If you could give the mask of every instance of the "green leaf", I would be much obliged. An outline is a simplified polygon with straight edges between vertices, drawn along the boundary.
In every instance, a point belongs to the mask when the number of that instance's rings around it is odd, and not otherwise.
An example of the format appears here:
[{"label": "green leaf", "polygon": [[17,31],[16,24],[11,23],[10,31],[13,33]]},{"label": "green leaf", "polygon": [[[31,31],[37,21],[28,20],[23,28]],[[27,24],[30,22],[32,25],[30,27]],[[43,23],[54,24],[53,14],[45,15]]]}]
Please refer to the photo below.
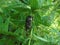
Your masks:
[{"label": "green leaf", "polygon": [[4,27],[6,27],[2,30],[8,31],[9,21],[10,23],[10,17],[8,18],[7,19],[4,24]]},{"label": "green leaf", "polygon": [[0,30],[2,30],[3,23],[3,19],[1,15],[0,17]]},{"label": "green leaf", "polygon": [[41,18],[41,24],[42,24],[46,26],[50,26],[54,21],[54,15],[52,13],[51,15],[43,16]]},{"label": "green leaf", "polygon": [[39,8],[39,0],[29,0],[29,3],[32,9],[36,9]]},{"label": "green leaf", "polygon": [[49,41],[41,37],[37,36],[34,34],[34,37],[40,40],[45,42],[49,42]]}]

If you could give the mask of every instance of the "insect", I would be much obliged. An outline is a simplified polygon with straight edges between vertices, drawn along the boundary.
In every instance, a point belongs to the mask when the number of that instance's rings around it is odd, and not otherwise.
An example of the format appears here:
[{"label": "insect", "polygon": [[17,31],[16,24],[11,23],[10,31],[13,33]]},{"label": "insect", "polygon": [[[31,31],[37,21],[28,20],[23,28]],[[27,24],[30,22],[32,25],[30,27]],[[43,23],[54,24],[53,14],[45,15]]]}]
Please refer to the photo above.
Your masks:
[{"label": "insect", "polygon": [[31,29],[31,25],[33,17],[31,16],[27,16],[26,18],[25,29],[27,31],[29,31]]}]

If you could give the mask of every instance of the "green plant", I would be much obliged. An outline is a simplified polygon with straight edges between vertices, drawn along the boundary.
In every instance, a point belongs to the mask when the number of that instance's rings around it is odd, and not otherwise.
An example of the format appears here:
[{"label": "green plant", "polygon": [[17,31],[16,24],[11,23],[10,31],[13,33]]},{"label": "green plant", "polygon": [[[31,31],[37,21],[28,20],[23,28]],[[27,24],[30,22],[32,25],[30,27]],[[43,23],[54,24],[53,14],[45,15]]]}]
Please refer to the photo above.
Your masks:
[{"label": "green plant", "polygon": [[[55,0],[57,1],[51,0],[22,0],[24,1],[18,0],[0,0],[0,45],[22,45],[20,44],[25,45],[60,45],[60,37],[59,39],[60,35],[60,19],[59,21],[60,17],[60,0]],[[26,18],[28,15],[31,15],[33,18],[31,31],[30,32],[26,32],[25,28],[25,24]],[[28,37],[27,35],[26,37],[26,33],[29,33]]]}]

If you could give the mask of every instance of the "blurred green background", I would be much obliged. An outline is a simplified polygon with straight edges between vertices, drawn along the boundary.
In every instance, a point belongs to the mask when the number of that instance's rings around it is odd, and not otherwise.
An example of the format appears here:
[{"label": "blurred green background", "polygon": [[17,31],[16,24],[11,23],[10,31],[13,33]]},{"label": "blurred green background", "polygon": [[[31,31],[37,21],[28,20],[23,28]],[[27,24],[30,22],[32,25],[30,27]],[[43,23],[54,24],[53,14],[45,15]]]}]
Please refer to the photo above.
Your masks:
[{"label": "blurred green background", "polygon": [[[0,0],[0,45],[60,45],[60,0]],[[31,32],[26,32],[25,27],[25,21],[27,16],[29,16],[30,14],[33,18],[32,22],[30,23],[32,23],[32,27],[30,31]],[[29,36],[24,35],[27,33],[30,33]]]}]

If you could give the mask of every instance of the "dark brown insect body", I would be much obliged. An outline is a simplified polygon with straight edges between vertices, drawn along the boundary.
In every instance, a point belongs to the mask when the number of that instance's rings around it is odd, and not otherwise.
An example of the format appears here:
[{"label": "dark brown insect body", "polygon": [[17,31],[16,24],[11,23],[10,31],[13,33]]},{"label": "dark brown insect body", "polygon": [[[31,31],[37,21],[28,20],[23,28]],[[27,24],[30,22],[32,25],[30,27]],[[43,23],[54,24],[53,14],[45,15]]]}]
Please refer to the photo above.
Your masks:
[{"label": "dark brown insect body", "polygon": [[25,27],[26,31],[29,31],[31,29],[32,17],[33,16],[27,16],[26,19]]}]

